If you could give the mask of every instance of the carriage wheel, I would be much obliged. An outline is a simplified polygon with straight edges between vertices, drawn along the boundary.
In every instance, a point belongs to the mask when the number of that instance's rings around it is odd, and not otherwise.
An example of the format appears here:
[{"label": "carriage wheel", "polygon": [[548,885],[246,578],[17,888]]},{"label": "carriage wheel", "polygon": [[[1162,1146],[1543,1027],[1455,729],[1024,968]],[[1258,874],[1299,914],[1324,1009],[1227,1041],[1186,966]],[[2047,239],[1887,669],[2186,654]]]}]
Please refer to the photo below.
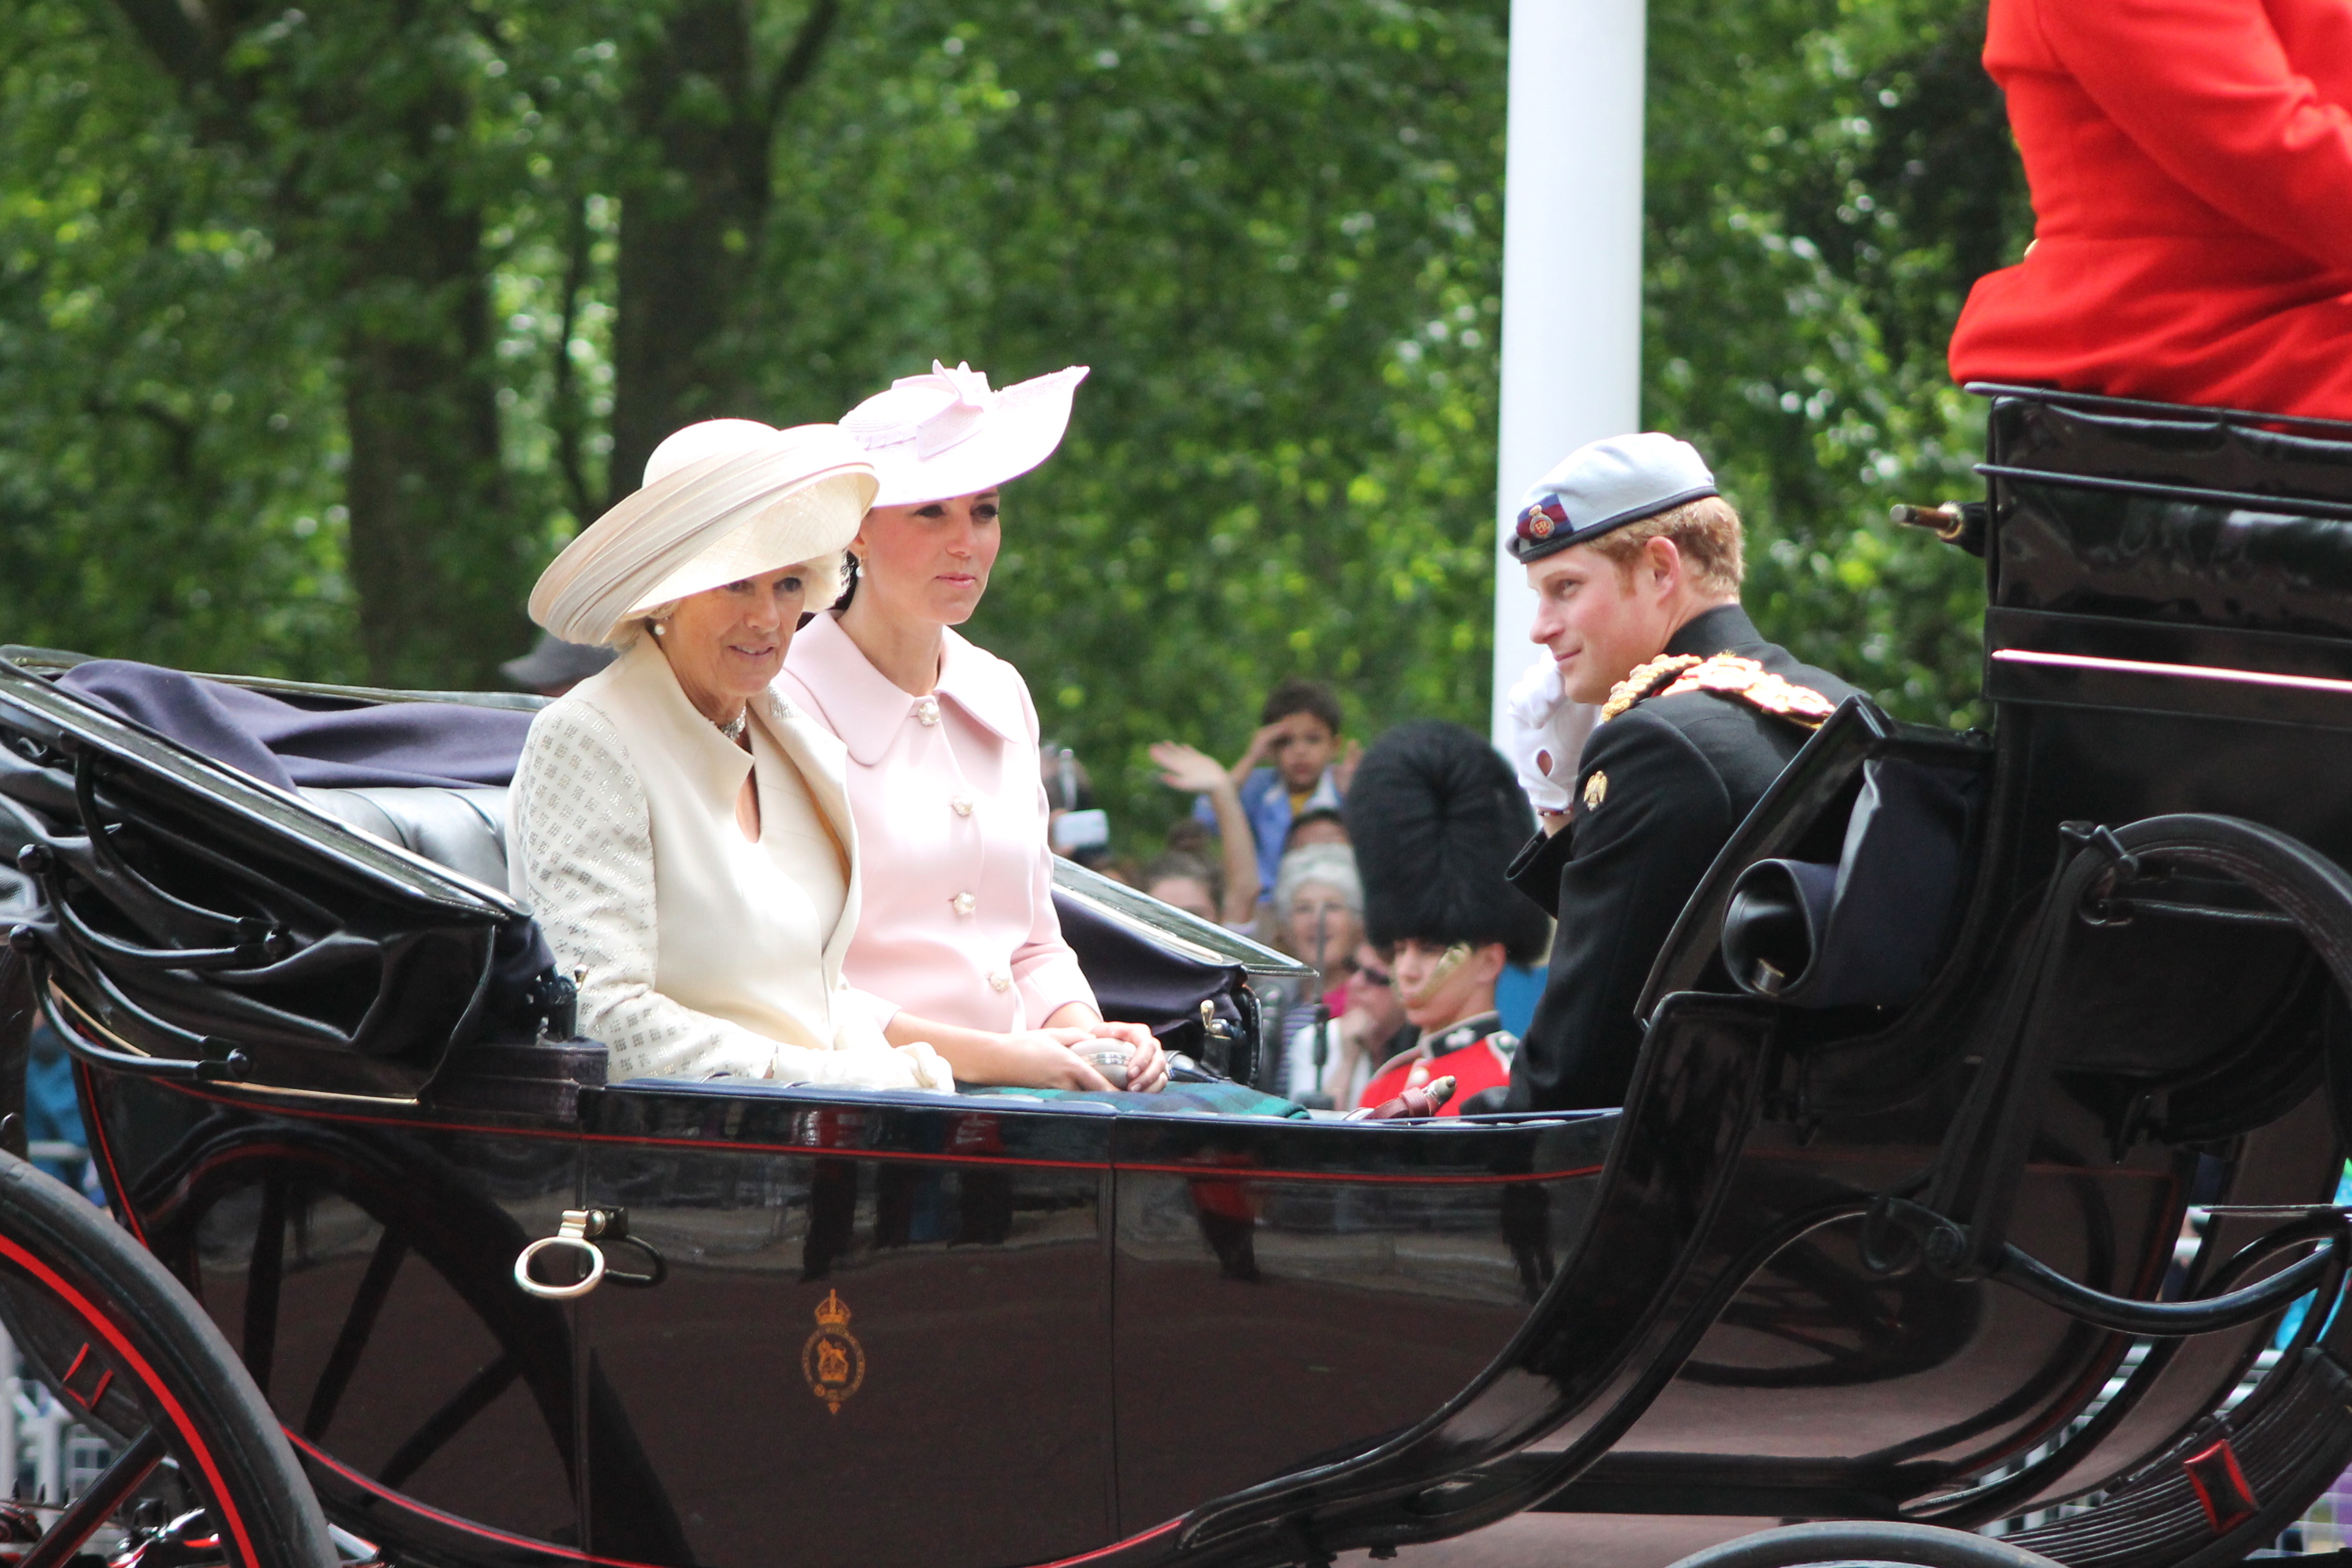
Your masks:
[{"label": "carriage wheel", "polygon": [[[43,1522],[47,1531],[15,1568],[60,1568],[83,1553],[105,1553],[118,1536],[137,1537],[117,1523],[135,1512],[171,1520],[176,1560],[209,1534],[217,1538],[217,1561],[245,1568],[327,1568],[337,1560],[322,1514],[273,1416],[250,1378],[191,1295],[100,1208],[24,1161],[0,1154],[0,1314],[31,1376],[39,1378],[86,1425],[110,1437],[115,1458],[79,1498]],[[184,1517],[194,1509],[206,1516],[200,1526]]]},{"label": "carriage wheel", "polygon": [[[567,1315],[561,1306],[525,1295],[512,1282],[513,1261],[531,1239],[509,1213],[480,1196],[457,1171],[419,1154],[341,1130],[285,1124],[227,1124],[207,1135],[191,1136],[174,1156],[146,1173],[130,1199],[152,1253],[184,1280],[200,1281],[199,1233],[207,1218],[239,1193],[260,1196],[246,1284],[241,1367],[282,1406],[284,1424],[305,1443],[324,1446],[354,1380],[368,1366],[380,1376],[433,1377],[445,1368],[392,1368],[365,1357],[387,1301],[403,1270],[425,1267],[454,1292],[497,1348],[493,1358],[453,1388],[446,1402],[399,1447],[373,1479],[399,1490],[515,1383],[521,1383],[540,1412],[555,1458],[569,1478],[576,1473],[572,1339]],[[331,1354],[305,1398],[276,1366],[278,1313],[288,1275],[287,1230],[301,1203],[329,1196],[348,1202],[383,1231],[346,1312]]]},{"label": "carriage wheel", "polygon": [[1967,1531],[1901,1522],[1840,1521],[1784,1526],[1740,1537],[1684,1558],[1672,1568],[1808,1568],[1811,1565],[1862,1563],[1898,1564],[1912,1568],[2061,1568],[2051,1559]]}]

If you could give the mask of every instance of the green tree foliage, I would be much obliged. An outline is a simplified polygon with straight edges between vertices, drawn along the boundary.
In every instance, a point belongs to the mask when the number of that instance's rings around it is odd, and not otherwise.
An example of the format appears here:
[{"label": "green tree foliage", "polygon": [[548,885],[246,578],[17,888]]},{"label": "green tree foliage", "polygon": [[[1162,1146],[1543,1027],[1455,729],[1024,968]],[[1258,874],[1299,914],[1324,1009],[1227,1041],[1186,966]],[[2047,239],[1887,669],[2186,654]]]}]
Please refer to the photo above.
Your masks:
[{"label": "green tree foliage", "polygon": [[[1265,685],[1296,670],[1334,678],[1365,732],[1405,716],[1485,715],[1507,0],[359,0],[310,13],[222,0],[0,0],[0,617],[6,635],[184,665],[428,684],[477,680],[526,641],[519,599],[547,554],[634,478],[662,431],[715,413],[820,420],[938,355],[1013,380],[1077,361],[1094,366],[1062,455],[1009,493],[1007,550],[972,633],[1026,670],[1049,730],[1078,749],[1138,836],[1181,806],[1153,784],[1142,747],[1163,735],[1237,749]],[[1965,493],[1979,416],[1943,380],[1941,347],[1969,280],[2022,242],[2022,198],[1967,9],[1914,0],[1652,0],[1647,420],[1700,440],[1758,529],[1754,599],[1767,624],[1921,718],[1969,712],[1977,606],[1971,563],[1882,522],[1886,501]]]},{"label": "green tree foliage", "polygon": [[1901,717],[1961,725],[1978,718],[1981,565],[1924,534],[1886,521],[1889,502],[1964,498],[1982,491],[1968,469],[1982,452],[1983,407],[1949,384],[1944,351],[1960,305],[1976,276],[2017,258],[2032,231],[2022,183],[1996,92],[1979,67],[1984,10],[1930,0],[1751,0],[1736,6],[1653,0],[1648,138],[1645,418],[1701,443],[1748,518],[1753,538],[1748,601],[1762,624],[1801,654],[1873,690]]},{"label": "green tree foliage", "polygon": [[1210,11],[1192,4],[1035,7],[921,41],[970,130],[954,180],[924,181],[924,200],[971,214],[949,253],[957,284],[934,336],[905,343],[915,364],[935,352],[1016,375],[1075,361],[1091,364],[1068,445],[1052,464],[1009,491],[1007,551],[972,633],[1026,670],[1048,728],[1077,746],[1107,785],[1123,762],[1127,813],[1169,810],[1142,754],[1150,741],[1178,734],[1239,748],[1269,681],[1294,669],[1327,674],[1353,695],[1367,723],[1418,713],[1479,714],[1492,592],[1487,572],[1503,50],[1500,8],[1448,14],[1338,0]]},{"label": "green tree foliage", "polygon": [[75,5],[9,5],[0,65],[0,619],[10,640],[74,645],[196,667],[355,675],[352,603],[341,535],[342,440],[331,350],[265,235],[240,218],[242,175],[198,150],[185,128],[154,113],[154,82],[119,60],[120,47]]},{"label": "green tree foliage", "polygon": [[221,205],[269,243],[281,283],[321,332],[341,392],[346,541],[361,643],[374,679],[424,685],[487,675],[481,645],[445,635],[453,620],[502,632],[513,624],[512,592],[528,558],[509,548],[511,503],[497,413],[485,231],[501,197],[526,176],[516,140],[482,122],[478,54],[461,6],[390,0],[357,0],[310,16],[239,1],[120,0],[109,10],[89,11],[127,75],[148,81],[149,114],[173,102],[169,121],[221,179]]}]

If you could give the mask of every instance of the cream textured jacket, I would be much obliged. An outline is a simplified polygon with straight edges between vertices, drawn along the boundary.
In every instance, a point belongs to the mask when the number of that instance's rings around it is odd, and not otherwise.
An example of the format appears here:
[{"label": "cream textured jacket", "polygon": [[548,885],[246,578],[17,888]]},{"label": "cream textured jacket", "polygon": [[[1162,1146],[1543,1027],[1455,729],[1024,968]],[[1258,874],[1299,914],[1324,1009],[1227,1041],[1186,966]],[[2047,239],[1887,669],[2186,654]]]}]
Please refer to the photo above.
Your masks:
[{"label": "cream textured jacket", "polygon": [[1013,1031],[1038,1027],[1067,1002],[1095,1006],[1095,996],[1060,928],[1053,901],[1047,803],[1039,766],[1039,722],[1024,682],[1014,667],[948,629],[936,692],[921,698],[906,693],[874,667],[831,614],[819,614],[793,638],[777,687],[846,745],[847,792],[863,845],[863,913],[845,963],[852,984],[919,1017],[980,1030]]},{"label": "cream textured jacket", "polygon": [[[841,969],[858,916],[856,831],[844,791],[841,746],[772,692],[750,705],[751,754],[727,740],[688,700],[655,642],[646,637],[534,719],[509,797],[509,887],[536,914],[562,969],[581,972],[580,1030],[611,1048],[611,1078],[739,1076],[868,1087],[952,1090],[951,1069],[927,1045],[891,1048],[876,1023],[879,1005],[850,990]],[[734,806],[747,773],[756,770],[762,836],[747,841],[736,821]]]}]

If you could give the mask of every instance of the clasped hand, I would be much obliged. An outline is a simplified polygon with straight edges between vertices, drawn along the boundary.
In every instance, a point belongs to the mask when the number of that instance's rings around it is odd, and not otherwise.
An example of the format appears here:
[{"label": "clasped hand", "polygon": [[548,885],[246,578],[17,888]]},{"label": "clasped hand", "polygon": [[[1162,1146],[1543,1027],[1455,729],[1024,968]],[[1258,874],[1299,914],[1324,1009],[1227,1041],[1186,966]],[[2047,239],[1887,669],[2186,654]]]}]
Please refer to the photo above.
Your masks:
[{"label": "clasped hand", "polygon": [[1100,1092],[1115,1086],[1078,1053],[1076,1048],[1094,1039],[1115,1040],[1129,1049],[1128,1090],[1153,1093],[1165,1087],[1168,1075],[1167,1056],[1149,1030],[1140,1024],[1097,1020],[1083,1026],[1055,1027],[1016,1032],[1006,1037],[1007,1050],[1027,1069],[1017,1080],[1036,1087]]}]

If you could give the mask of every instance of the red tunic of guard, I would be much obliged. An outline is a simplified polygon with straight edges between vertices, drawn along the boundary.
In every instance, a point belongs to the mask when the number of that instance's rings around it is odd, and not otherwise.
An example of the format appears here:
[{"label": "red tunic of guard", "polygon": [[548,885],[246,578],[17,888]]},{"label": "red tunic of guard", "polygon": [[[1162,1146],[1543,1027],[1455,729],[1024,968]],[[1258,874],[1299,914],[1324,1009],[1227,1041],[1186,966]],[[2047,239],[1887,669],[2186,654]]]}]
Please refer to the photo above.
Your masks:
[{"label": "red tunic of guard", "polygon": [[1509,1086],[1511,1056],[1517,1045],[1517,1038],[1502,1029],[1499,1015],[1489,1012],[1461,1022],[1422,1041],[1382,1064],[1368,1082],[1358,1103],[1362,1107],[1375,1107],[1412,1088],[1421,1087],[1447,1075],[1457,1080],[1454,1093],[1437,1115],[1458,1116],[1465,1101],[1484,1090]]},{"label": "red tunic of guard", "polygon": [[1991,0],[1984,64],[2002,89],[2034,200],[2037,238],[2021,263],[1978,280],[1949,349],[1957,379],[2017,382],[2164,401],[2352,419],[2352,0]]}]

